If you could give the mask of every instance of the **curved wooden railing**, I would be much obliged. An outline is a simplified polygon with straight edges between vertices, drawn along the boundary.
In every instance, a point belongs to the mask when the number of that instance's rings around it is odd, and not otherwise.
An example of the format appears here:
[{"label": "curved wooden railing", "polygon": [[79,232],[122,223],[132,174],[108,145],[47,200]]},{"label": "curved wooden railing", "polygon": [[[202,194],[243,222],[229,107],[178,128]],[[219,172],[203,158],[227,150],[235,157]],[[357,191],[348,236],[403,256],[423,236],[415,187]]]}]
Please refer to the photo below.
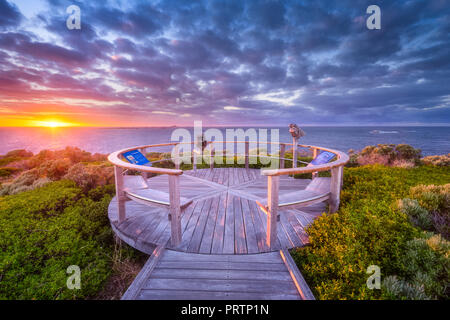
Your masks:
[{"label": "curved wooden railing", "polygon": [[[210,168],[214,167],[215,150],[214,145],[231,143],[236,144],[245,143],[245,151],[243,155],[235,153],[227,154],[223,147],[221,157],[230,157],[243,156],[245,168],[249,169],[249,158],[254,157],[265,157],[279,160],[279,169],[262,169],[261,174],[268,177],[267,208],[268,221],[267,228],[267,241],[270,248],[274,245],[276,237],[277,214],[278,208],[279,176],[307,173],[312,173],[313,180],[321,171],[331,171],[331,186],[329,202],[330,206],[330,212],[335,212],[339,205],[340,190],[342,185],[343,173],[343,167],[349,160],[348,155],[340,151],[322,147],[292,143],[264,142],[265,145],[279,144],[279,156],[270,155],[250,154],[249,145],[255,143],[258,147],[258,142],[246,141],[213,141],[208,143],[210,155]],[[177,148],[184,144],[194,144],[194,142],[181,143],[177,142],[137,146],[123,149],[112,153],[108,156],[108,160],[115,166],[116,197],[118,202],[118,219],[120,223],[126,219],[125,203],[128,199],[124,184],[124,174],[129,170],[139,171],[146,180],[149,174],[167,174],[168,178],[170,203],[169,208],[169,215],[171,222],[171,243],[175,246],[181,242],[181,219],[179,177],[183,172],[180,168],[179,162],[172,159],[166,159],[152,162],[171,160],[175,163],[175,169],[136,165],[123,160],[122,154],[129,151],[138,150],[145,154],[146,149],[160,147],[172,147]],[[306,163],[297,159],[298,147],[310,149],[315,159],[319,151],[327,151],[336,154],[336,160],[326,164],[303,167],[297,167],[298,163]],[[203,157],[203,150],[198,150],[195,146],[191,153],[191,157],[193,161],[193,169],[196,170],[198,153]],[[284,157],[288,146],[292,147],[293,159]],[[292,161],[293,168],[285,168],[285,161]],[[193,155],[196,151],[197,156]]]}]

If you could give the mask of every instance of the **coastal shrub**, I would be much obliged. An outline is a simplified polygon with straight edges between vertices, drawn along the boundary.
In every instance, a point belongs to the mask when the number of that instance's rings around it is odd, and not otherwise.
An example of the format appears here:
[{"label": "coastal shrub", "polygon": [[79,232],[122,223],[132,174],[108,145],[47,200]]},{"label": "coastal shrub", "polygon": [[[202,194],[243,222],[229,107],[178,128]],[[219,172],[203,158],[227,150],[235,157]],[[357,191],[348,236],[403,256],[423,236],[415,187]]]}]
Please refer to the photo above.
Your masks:
[{"label": "coastal shrub", "polygon": [[450,180],[450,172],[443,167],[427,166],[420,166],[409,169],[376,165],[344,169],[344,181],[340,208],[337,214],[324,214],[313,222],[307,230],[311,244],[302,248],[292,250],[292,255],[316,297],[320,299],[374,299],[385,298],[382,290],[369,290],[366,285],[368,275],[366,271],[370,265],[379,265],[383,277],[395,275],[403,279],[408,273],[404,258],[409,247],[408,242],[420,236],[420,231],[411,224],[407,214],[398,209],[396,201],[410,196],[410,188],[422,184],[442,185]]},{"label": "coastal shrub", "polygon": [[421,149],[416,149],[409,145],[405,144],[379,144],[376,146],[367,146],[356,156],[352,155],[352,165],[356,160],[359,165],[379,164],[407,168],[412,167],[419,163],[421,153]]},{"label": "coastal shrub", "polygon": [[402,262],[404,266],[404,275],[401,279],[396,276],[384,279],[384,285],[387,291],[383,293],[387,298],[402,299],[450,299],[450,243],[444,239],[439,235],[431,233],[423,233],[422,237],[411,240],[407,242],[404,256],[402,258]]},{"label": "coastal shrub", "polygon": [[10,167],[2,167],[4,168],[0,168],[0,177],[8,177],[14,174],[15,173],[20,171],[21,170],[16,168]]},{"label": "coastal shrub", "polygon": [[426,295],[423,285],[418,284],[409,282],[403,279],[399,279],[395,276],[387,276],[382,282],[383,294],[385,299],[392,300],[431,300],[431,298]]},{"label": "coastal shrub", "polygon": [[25,158],[28,158],[34,155],[31,152],[21,149],[18,150],[14,150],[9,152],[5,155],[0,155],[0,167],[8,165],[11,166],[10,164],[16,161],[19,161]]},{"label": "coastal shrub", "polygon": [[433,226],[433,221],[432,217],[428,211],[424,208],[419,205],[418,201],[412,199],[406,198],[399,201],[398,205],[400,210],[406,214],[407,214],[413,224],[418,227],[424,230],[432,230]]},{"label": "coastal shrub", "polygon": [[438,155],[428,156],[421,159],[422,163],[430,165],[441,166],[450,166],[450,153],[446,155]]},{"label": "coastal shrub", "polygon": [[449,239],[450,235],[450,184],[444,185],[421,185],[411,188],[408,198],[403,199],[398,202],[399,209],[401,210],[409,216],[412,223],[424,230],[434,231],[440,233],[444,238]]},{"label": "coastal shrub", "polygon": [[41,164],[38,168],[38,171],[40,176],[44,176],[52,180],[60,180],[67,172],[71,166],[72,164],[69,158],[62,158],[64,159],[47,160]]},{"label": "coastal shrub", "polygon": [[42,186],[51,181],[48,178],[40,176],[38,169],[34,169],[23,172],[18,176],[10,182],[3,183],[0,189],[0,196],[5,195],[10,195],[19,193],[24,191],[28,191]]},{"label": "coastal shrub", "polygon": [[[111,197],[111,188],[96,189],[96,200],[87,197],[75,183],[70,181],[57,181],[38,189],[0,198],[0,268],[1,281],[0,290],[0,299],[69,299],[84,298],[94,295],[100,290],[111,272],[111,233],[106,213]],[[66,286],[67,275],[66,270],[69,265],[78,265],[81,269],[81,290],[69,290]],[[109,241],[104,242],[107,233]]]},{"label": "coastal shrub", "polygon": [[82,163],[78,163],[72,166],[64,177],[64,179],[72,180],[73,181],[84,190],[88,190],[99,186],[103,186],[108,185],[114,183],[114,170],[112,166],[106,164],[94,165],[86,164]]},{"label": "coastal shrub", "polygon": [[[39,167],[43,165],[46,162],[52,163],[52,160],[62,160],[72,165],[81,162],[87,162],[106,161],[106,155],[99,154],[97,153],[93,155],[76,147],[66,147],[65,149],[52,151],[53,150],[43,150],[29,159],[27,161],[27,166],[29,169]],[[61,166],[62,162],[59,163]]]}]

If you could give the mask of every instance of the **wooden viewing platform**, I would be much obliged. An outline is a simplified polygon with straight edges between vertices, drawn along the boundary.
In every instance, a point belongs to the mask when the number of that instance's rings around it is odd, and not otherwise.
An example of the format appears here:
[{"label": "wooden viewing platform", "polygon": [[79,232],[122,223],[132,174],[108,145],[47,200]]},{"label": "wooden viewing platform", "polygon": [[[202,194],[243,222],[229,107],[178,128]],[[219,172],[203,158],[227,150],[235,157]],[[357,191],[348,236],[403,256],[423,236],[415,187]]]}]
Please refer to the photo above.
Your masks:
[{"label": "wooden viewing platform", "polygon": [[[113,230],[119,238],[131,246],[151,256],[122,299],[315,299],[287,250],[309,243],[305,230],[315,217],[326,211],[325,201],[329,202],[329,211],[334,213],[338,209],[343,167],[348,160],[348,156],[338,151],[318,147],[304,146],[312,148],[314,158],[320,149],[337,155],[337,160],[329,163],[298,168],[284,168],[284,151],[287,144],[281,144],[280,169],[249,169],[249,150],[246,142],[244,168],[215,168],[212,162],[209,169],[197,169],[194,159],[194,169],[182,172],[178,166],[174,169],[157,168],[127,163],[120,159],[122,154],[131,150],[145,150],[148,146],[125,149],[109,155],[109,159],[115,166],[117,196],[110,203],[108,214]],[[292,174],[311,172],[313,179],[293,179]],[[318,177],[318,171],[331,171],[331,178]],[[138,170],[142,175],[126,175],[127,170]],[[177,147],[176,143],[163,145]],[[149,178],[148,172],[157,175]]]},{"label": "wooden viewing platform", "polygon": [[[230,168],[214,168],[185,172],[180,178],[180,197],[193,198],[192,202],[181,214],[182,239],[180,244],[175,246],[168,242],[171,236],[170,223],[167,217],[167,209],[147,206],[133,201],[126,201],[127,219],[119,223],[117,201],[111,201],[109,209],[109,216],[113,229],[119,237],[131,246],[150,255],[156,246],[167,243],[167,247],[177,251],[208,254],[241,254],[266,252],[303,246],[308,240],[305,229],[317,215],[325,212],[326,206],[323,202],[307,208],[279,210],[280,218],[277,243],[272,249],[268,247],[266,238],[267,216],[257,205],[255,200],[264,200],[267,188],[267,178],[261,175],[259,169]],[[310,181],[309,179],[295,179],[284,175],[280,180],[280,190],[304,189]],[[140,176],[128,176],[124,187],[133,188],[134,193],[145,196],[147,189]],[[148,179],[149,188],[168,192],[167,177],[159,176]]]}]

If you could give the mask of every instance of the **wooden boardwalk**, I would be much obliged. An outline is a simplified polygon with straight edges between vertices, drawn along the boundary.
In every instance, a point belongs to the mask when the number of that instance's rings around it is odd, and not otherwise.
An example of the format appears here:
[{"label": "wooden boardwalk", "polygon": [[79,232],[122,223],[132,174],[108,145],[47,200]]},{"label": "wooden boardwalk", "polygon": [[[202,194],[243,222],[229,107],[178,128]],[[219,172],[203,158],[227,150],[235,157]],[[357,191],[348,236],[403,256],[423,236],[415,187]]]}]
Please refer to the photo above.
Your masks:
[{"label": "wooden boardwalk", "polygon": [[121,300],[153,300],[157,299],[172,300],[289,300],[314,299],[301,274],[297,271],[287,251],[245,255],[207,255],[183,253],[164,249],[164,246],[158,246],[140,273],[124,295]]},{"label": "wooden boardwalk", "polygon": [[[124,222],[118,223],[117,203],[114,199],[109,206],[109,216],[113,229],[120,238],[133,247],[148,254],[152,253],[155,247],[162,244],[173,250],[192,253],[213,254],[247,254],[260,253],[303,246],[308,240],[305,229],[315,217],[325,211],[324,203],[305,208],[280,210],[280,217],[276,245],[271,251],[266,244],[267,216],[256,204],[255,200],[262,201],[267,195],[267,178],[260,175],[258,169],[228,168],[214,168],[185,172],[180,178],[180,195],[194,200],[181,214],[182,242],[174,248],[170,244],[170,225],[167,208],[151,207],[132,201],[126,203],[127,218]],[[280,180],[280,192],[304,189],[311,180],[305,179],[294,179],[284,175]],[[125,186],[136,194],[145,196],[147,187],[140,176],[126,176]],[[148,179],[148,185],[153,189],[168,192],[167,176],[158,176]]]},{"label": "wooden boardwalk", "polygon": [[[315,217],[325,211],[325,204],[321,203],[300,210],[294,209],[279,210],[280,220],[278,224],[276,246],[270,249],[266,242],[267,216],[257,205],[255,201],[262,201],[267,195],[267,178],[260,175],[259,170],[238,168],[215,168],[184,172],[180,177],[180,195],[184,198],[193,199],[192,203],[185,208],[181,215],[182,239],[180,244],[174,247],[170,244],[171,228],[167,208],[152,207],[132,201],[126,201],[126,219],[119,224],[117,202],[114,198],[109,207],[109,217],[113,229],[117,236],[133,247],[150,255],[149,259],[122,299],[191,299],[195,300],[210,299],[244,300],[273,299],[314,299],[310,290],[286,249],[303,246],[308,240],[305,229]],[[145,197],[150,188],[168,193],[167,176],[158,176],[145,180],[140,176],[125,176],[125,188],[140,196]],[[280,180],[280,190],[285,192],[304,189],[311,180],[282,176]]]}]

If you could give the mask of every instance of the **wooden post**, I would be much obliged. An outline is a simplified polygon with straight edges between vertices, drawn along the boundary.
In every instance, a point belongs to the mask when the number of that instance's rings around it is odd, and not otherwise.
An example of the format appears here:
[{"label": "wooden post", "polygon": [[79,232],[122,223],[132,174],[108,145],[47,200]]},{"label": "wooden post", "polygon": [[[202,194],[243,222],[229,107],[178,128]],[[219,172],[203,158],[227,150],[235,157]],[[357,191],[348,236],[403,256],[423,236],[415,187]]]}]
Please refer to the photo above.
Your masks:
[{"label": "wooden post", "polygon": [[215,157],[214,159],[215,153],[215,148],[214,150],[213,145],[211,142],[210,155],[210,169],[213,169],[214,167],[214,163]]},{"label": "wooden post", "polygon": [[193,170],[196,171],[197,169],[197,157],[196,148],[194,145],[193,154],[192,152],[193,156]]},{"label": "wooden post", "polygon": [[[316,158],[318,154],[318,150],[317,148],[313,148],[313,159],[315,159]],[[312,179],[316,178],[317,176],[318,178],[318,172],[313,172],[312,175]]]},{"label": "wooden post", "polygon": [[181,242],[182,235],[181,234],[181,217],[180,200],[179,179],[179,175],[168,175],[169,183],[170,208],[169,218],[171,222],[171,242],[172,246],[178,246]]},{"label": "wooden post", "polygon": [[267,227],[267,244],[269,248],[274,248],[276,243],[277,235],[278,208],[278,203],[279,181],[279,176],[268,176],[268,204]]},{"label": "wooden post", "polygon": [[116,195],[118,206],[118,219],[119,223],[125,220],[126,218],[126,212],[125,205],[126,197],[124,189],[124,185],[123,168],[119,167],[120,166],[116,166],[114,167],[115,175]]},{"label": "wooden post", "polygon": [[245,168],[248,169],[249,169],[249,143],[247,140],[245,143]]},{"label": "wooden post", "polygon": [[340,198],[340,194],[342,177],[342,172],[341,167],[336,167],[331,169],[331,192],[329,202],[329,207],[330,213],[333,213],[337,211],[339,207]]},{"label": "wooden post", "polygon": [[285,144],[281,144],[280,151],[280,169],[284,169],[285,165],[285,159],[284,161],[285,153],[285,149],[286,145]]},{"label": "wooden post", "polygon": [[[141,176],[142,176],[146,184],[147,184],[147,180],[150,176],[151,175],[147,172],[141,172]],[[140,148],[139,150],[145,157],[146,149],[146,148]]]},{"label": "wooden post", "polygon": [[297,166],[297,157],[298,139],[294,138],[293,139],[293,146],[292,150],[293,154],[293,168],[296,168]]},{"label": "wooden post", "polygon": [[176,170],[177,169],[180,169],[180,165],[179,148],[179,144],[176,144],[174,148],[175,157],[174,161]]}]

